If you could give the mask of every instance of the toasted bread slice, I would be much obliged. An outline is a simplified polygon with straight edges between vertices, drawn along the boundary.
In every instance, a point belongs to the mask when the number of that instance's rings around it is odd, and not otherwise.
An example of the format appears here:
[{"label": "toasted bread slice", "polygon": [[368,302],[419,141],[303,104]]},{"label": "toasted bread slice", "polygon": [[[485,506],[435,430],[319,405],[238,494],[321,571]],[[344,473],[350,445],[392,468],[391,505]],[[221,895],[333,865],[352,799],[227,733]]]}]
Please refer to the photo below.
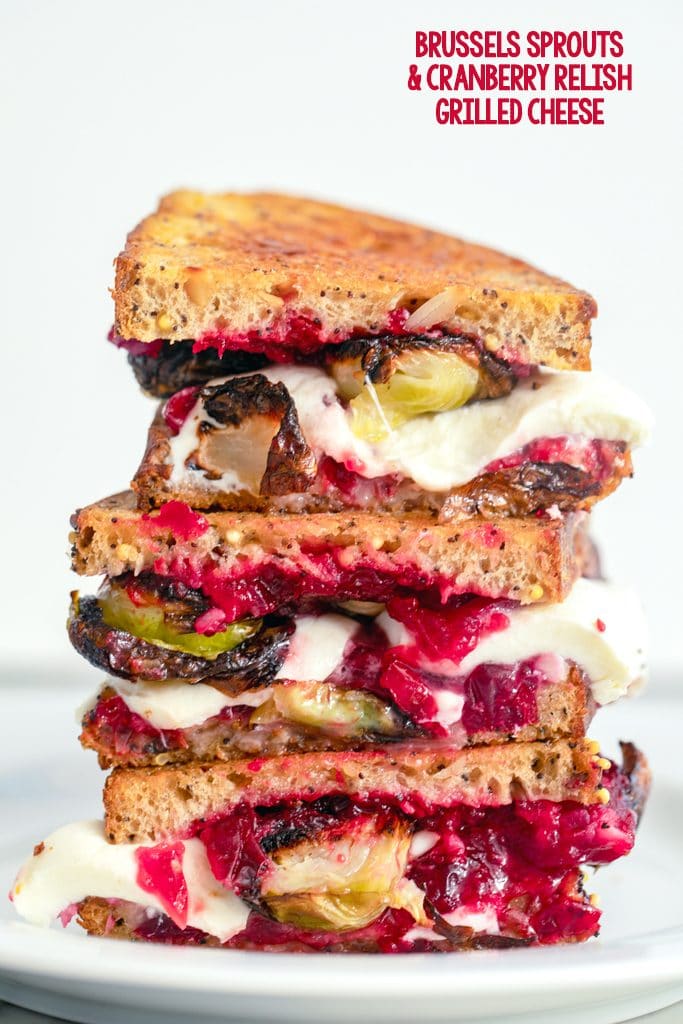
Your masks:
[{"label": "toasted bread slice", "polygon": [[[434,326],[480,338],[488,350],[511,362],[577,369],[590,369],[590,322],[598,310],[590,295],[506,255],[428,229],[322,202],[275,194],[205,194],[182,190],[162,198],[158,210],[134,229],[116,262],[115,327],[119,337],[141,341],[194,339],[218,342],[219,349],[273,350],[307,350],[352,336],[428,329]],[[420,309],[417,320],[407,318]]]},{"label": "toasted bread slice", "polygon": [[[298,515],[265,515],[233,512],[195,513],[182,504],[170,503],[154,514],[137,511],[134,496],[128,491],[79,510],[72,517],[73,570],[83,575],[117,574],[149,570],[182,577],[191,586],[204,586],[210,575],[212,590],[232,588],[235,618],[251,608],[248,587],[259,584],[259,615],[301,596],[385,600],[389,585],[421,590],[438,589],[442,596],[470,592],[493,597],[506,597],[526,603],[562,600],[580,574],[590,553],[585,532],[585,513],[559,518],[471,518],[454,525],[421,514],[405,515],[400,519],[381,514],[353,513]],[[227,611],[225,593],[220,604]]]},{"label": "toasted bread slice", "polygon": [[[287,717],[277,706],[279,687],[270,683],[275,698],[256,709],[243,706],[245,716],[226,717],[217,715],[200,724],[182,730],[162,731],[149,726],[139,732],[131,728],[121,699],[111,685],[105,685],[94,704],[84,714],[80,739],[82,746],[97,751],[101,768],[117,766],[148,766],[205,761],[232,761],[251,756],[267,757],[314,751],[386,749],[399,741],[429,744],[434,742],[428,730],[416,725],[398,711],[388,698],[384,701],[372,694],[350,694],[356,706],[365,699],[370,705],[366,715],[375,714],[376,720],[365,725],[360,710],[358,721],[343,728],[336,720],[319,726]],[[565,738],[582,739],[595,710],[584,674],[572,665],[563,679],[549,682],[538,689],[535,716],[524,724],[503,730],[469,731],[458,723],[450,743],[461,747],[508,742],[527,742]],[[124,717],[112,720],[108,710],[117,707]],[[320,683],[303,683],[308,692]]]},{"label": "toasted bread slice", "polygon": [[186,834],[198,819],[210,820],[242,802],[255,806],[271,806],[282,801],[313,800],[329,795],[342,794],[361,799],[385,794],[389,799],[424,807],[452,806],[458,804],[473,806],[501,806],[518,799],[573,800],[588,804],[603,801],[607,796],[601,785],[603,760],[596,755],[597,744],[587,740],[548,743],[514,743],[453,750],[446,748],[396,748],[389,753],[378,751],[304,754],[227,763],[200,763],[183,766],[144,768],[116,768],[106,781],[104,796],[106,834],[111,843],[158,841],[170,836]]}]

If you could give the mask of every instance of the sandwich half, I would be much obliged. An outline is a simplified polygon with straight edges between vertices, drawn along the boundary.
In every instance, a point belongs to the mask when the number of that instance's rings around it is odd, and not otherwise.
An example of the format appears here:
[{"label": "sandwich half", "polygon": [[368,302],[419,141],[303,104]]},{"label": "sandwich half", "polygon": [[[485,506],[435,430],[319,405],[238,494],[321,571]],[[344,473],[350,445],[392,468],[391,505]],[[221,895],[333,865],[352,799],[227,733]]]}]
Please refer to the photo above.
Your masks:
[{"label": "sandwich half", "polygon": [[625,744],[622,770],[596,754],[597,745],[584,741],[480,747],[467,751],[397,751],[395,755],[349,752],[186,767],[115,770],[105,789],[105,823],[87,822],[64,827],[37,846],[11,892],[18,913],[42,925],[60,916],[65,924],[74,915],[91,934],[176,944],[209,944],[232,948],[309,951],[421,951],[583,940],[598,932],[600,911],[584,890],[582,866],[605,864],[629,852],[649,782],[647,765],[633,747]]},{"label": "sandwich half", "polygon": [[144,390],[163,396],[218,376],[257,369],[266,362],[314,361],[352,340],[363,357],[377,341],[418,347],[425,342],[444,351],[465,350],[513,375],[538,365],[581,370],[590,369],[590,327],[597,308],[591,296],[512,257],[428,229],[316,201],[274,194],[204,194],[182,190],[163,198],[158,209],[131,233],[116,262],[115,323],[110,338],[126,349]]}]

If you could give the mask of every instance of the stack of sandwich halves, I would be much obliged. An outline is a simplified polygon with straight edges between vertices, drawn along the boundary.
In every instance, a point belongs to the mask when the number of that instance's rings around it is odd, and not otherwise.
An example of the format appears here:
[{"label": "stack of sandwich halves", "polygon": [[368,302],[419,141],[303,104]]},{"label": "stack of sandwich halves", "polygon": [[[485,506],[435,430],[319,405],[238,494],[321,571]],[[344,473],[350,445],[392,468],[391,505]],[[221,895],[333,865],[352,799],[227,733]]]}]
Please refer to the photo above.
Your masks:
[{"label": "stack of sandwich halves", "polygon": [[409,951],[581,941],[597,933],[601,912],[584,887],[584,870],[629,853],[648,787],[647,763],[632,744],[622,744],[623,766],[612,763],[586,733],[597,710],[627,694],[644,676],[644,625],[633,593],[604,581],[587,529],[589,508],[631,475],[631,451],[648,433],[648,415],[634,395],[590,369],[591,297],[512,258],[428,230],[320,203],[275,195],[208,195],[173,193],[131,235],[117,262],[113,342],[123,348],[144,391],[160,400],[131,490],[78,510],[73,518],[73,567],[80,575],[105,577],[96,597],[74,594],[68,629],[74,647],[103,674],[98,690],[83,713],[81,740],[110,772],[104,790],[104,821],[68,824],[38,846],[12,890],[17,911],[32,922],[77,918],[92,935],[267,950]]}]

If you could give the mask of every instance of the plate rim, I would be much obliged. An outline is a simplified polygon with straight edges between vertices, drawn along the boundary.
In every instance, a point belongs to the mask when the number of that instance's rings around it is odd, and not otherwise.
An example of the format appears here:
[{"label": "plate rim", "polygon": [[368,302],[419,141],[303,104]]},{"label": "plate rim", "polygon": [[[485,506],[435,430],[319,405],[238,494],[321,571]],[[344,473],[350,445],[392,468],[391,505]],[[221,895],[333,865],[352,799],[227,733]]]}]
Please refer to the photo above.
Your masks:
[{"label": "plate rim", "polygon": [[[163,986],[166,991],[220,993],[241,996],[319,998],[322,992],[350,1002],[354,997],[345,984],[370,962],[373,966],[373,993],[363,991],[363,999],[384,997],[389,984],[393,994],[420,994],[427,985],[434,998],[456,992],[462,997],[481,992],[482,978],[495,963],[497,994],[520,995],[529,990],[541,994],[580,979],[583,995],[605,989],[614,983],[632,991],[683,982],[683,925],[623,938],[601,945],[599,939],[587,944],[515,950],[471,951],[464,956],[448,956],[449,970],[443,970],[445,955],[405,953],[383,957],[366,954],[304,954],[160,946],[147,946],[145,957],[135,956],[140,947],[89,936],[63,935],[18,921],[0,927],[0,976],[110,984],[114,978],[128,989]],[[73,956],[75,948],[88,955]],[[265,955],[269,970],[263,971]],[[47,957],[45,944],[52,944]]]}]

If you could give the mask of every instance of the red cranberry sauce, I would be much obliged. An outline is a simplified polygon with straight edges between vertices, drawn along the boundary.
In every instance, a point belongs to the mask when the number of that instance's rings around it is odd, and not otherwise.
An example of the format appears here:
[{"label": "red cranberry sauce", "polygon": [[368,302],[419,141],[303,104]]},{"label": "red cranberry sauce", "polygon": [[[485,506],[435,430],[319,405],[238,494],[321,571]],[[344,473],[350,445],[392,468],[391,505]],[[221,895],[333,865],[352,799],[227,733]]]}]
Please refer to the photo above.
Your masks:
[{"label": "red cranberry sauce", "polygon": [[539,438],[520,449],[487,465],[482,472],[489,473],[534,462],[547,463],[565,463],[585,471],[593,482],[604,482],[614,473],[616,465],[623,460],[624,442],[588,438],[582,435],[571,435],[551,438]]},{"label": "red cranberry sauce", "polygon": [[[464,744],[474,734],[493,732],[514,735],[524,727],[538,722],[538,692],[548,681],[535,660],[511,665],[482,664],[463,679],[449,680],[432,675],[403,662],[400,658],[388,656],[376,686],[366,683],[365,687],[381,695],[388,695],[396,706],[414,723],[430,736],[446,738]],[[459,719],[452,721],[441,717],[437,695],[443,689],[462,697],[462,708]]]},{"label": "red cranberry sauce", "polygon": [[195,632],[202,635],[211,636],[224,629],[226,625],[226,617],[224,612],[220,609],[216,607],[211,607],[195,619],[194,628]]},{"label": "red cranberry sauce", "polygon": [[[405,309],[397,309],[390,312],[383,323],[366,327],[326,330],[319,319],[290,309],[283,315],[274,320],[268,328],[243,331],[235,331],[228,328],[216,328],[206,332],[193,342],[193,351],[197,353],[213,347],[221,358],[229,351],[248,351],[265,355],[271,362],[305,361],[327,345],[338,344],[352,338],[370,338],[384,334],[403,335],[407,333],[405,325],[410,313]],[[112,326],[107,336],[107,340],[133,355],[144,355],[154,358],[160,356],[163,348],[163,338],[146,342],[120,337]],[[427,331],[421,330],[419,334],[437,337],[445,333],[443,329],[437,326]],[[529,370],[523,365],[520,369],[520,376]]]},{"label": "red cranberry sauce", "polygon": [[166,913],[179,928],[185,928],[187,921],[188,899],[188,890],[182,867],[184,844],[179,841],[174,843],[164,843],[149,848],[141,847],[136,852],[136,859],[138,864],[137,883],[144,891],[157,897],[162,904]]},{"label": "red cranberry sauce", "polygon": [[118,756],[134,753],[142,754],[186,747],[187,743],[182,730],[161,730],[156,728],[143,717],[133,712],[119,695],[98,699],[94,707],[86,714],[83,724],[83,732],[97,739],[99,743]]},{"label": "red cranberry sauce", "polygon": [[[439,927],[447,936],[448,915],[462,908],[469,913],[495,913],[501,935],[541,943],[584,940],[597,932],[600,912],[582,895],[579,864],[606,864],[631,851],[637,819],[629,801],[629,784],[627,778],[614,768],[604,778],[613,795],[610,803],[585,806],[575,802],[519,801],[509,806],[439,809],[410,821],[414,832],[428,831],[438,838],[427,852],[409,862],[408,875],[425,893],[428,904],[445,920]],[[317,835],[324,839],[347,828],[365,814],[377,815],[387,828],[402,812],[386,797],[359,802],[341,796],[264,808],[236,807],[229,815],[208,825],[198,822],[196,833],[203,843],[216,880],[257,906],[261,881],[269,865],[269,852]],[[325,949],[342,942],[375,943],[386,952],[426,947],[412,944],[409,934],[414,922],[405,911],[384,912],[372,925],[354,932],[311,932],[289,925],[279,925],[254,910],[244,930],[226,945],[271,946],[301,944],[303,948]],[[172,847],[164,844],[143,852],[147,889],[169,903],[169,913],[176,927],[161,921],[143,923],[137,933],[140,937],[165,942],[202,941],[194,929],[185,937],[178,927],[183,911],[183,893],[173,866]]]},{"label": "red cranberry sauce", "polygon": [[309,356],[327,345],[339,343],[353,337],[371,336],[387,333],[399,335],[405,333],[404,325],[409,315],[407,310],[397,309],[389,314],[385,323],[376,325],[376,329],[360,328],[343,331],[337,328],[331,331],[327,330],[319,319],[289,309],[266,329],[237,332],[226,329],[216,329],[206,332],[194,342],[193,351],[200,352],[207,348],[215,348],[221,358],[227,351],[248,350],[261,353],[274,362],[289,362],[294,359]]},{"label": "red cranberry sauce", "polygon": [[195,511],[184,502],[173,500],[163,504],[156,513],[146,513],[142,515],[141,522],[148,533],[154,533],[158,528],[169,530],[180,540],[187,541],[196,539],[204,534],[209,528],[209,522],[205,515]]},{"label": "red cranberry sauce", "polygon": [[371,478],[364,477],[352,469],[328,456],[324,456],[318,464],[317,475],[311,490],[356,508],[373,508],[391,501],[396,495],[401,485],[402,479],[397,473]]},{"label": "red cranberry sauce", "polygon": [[437,912],[446,918],[461,906],[474,913],[495,910],[501,932],[533,936],[542,943],[570,938],[583,939],[596,932],[600,912],[575,896],[580,863],[603,864],[629,853],[635,836],[635,815],[626,807],[585,806],[568,800],[558,805],[549,801],[523,802],[495,809],[465,808],[443,811],[420,822],[420,828],[438,833],[439,841],[427,854],[411,863],[409,875],[425,893]]},{"label": "red cranberry sauce", "polygon": [[[445,605],[434,607],[412,596],[393,598],[388,604],[389,616],[408,627],[410,640],[399,646],[378,648],[376,634],[381,631],[361,631],[345,651],[344,665],[330,678],[337,684],[365,688],[389,699],[414,722],[431,735],[466,741],[469,736],[481,732],[503,732],[513,734],[524,726],[538,721],[537,693],[548,681],[540,658],[510,665],[482,664],[466,675],[458,675],[457,665],[487,636],[509,626],[508,611],[515,605],[509,601],[493,601],[475,597],[453,598]],[[439,714],[438,691],[448,691],[463,698],[461,717],[450,721]]]},{"label": "red cranberry sauce", "polygon": [[114,326],[112,326],[107,335],[107,341],[122,349],[131,355],[137,356],[144,355],[153,358],[160,356],[163,346],[163,339],[156,339],[150,342],[143,342],[133,339],[125,339],[116,333]]},{"label": "red cranberry sauce", "polygon": [[[465,676],[451,678],[435,675],[404,661],[399,655],[400,648],[385,652],[378,671],[373,672],[369,660],[353,652],[351,656],[354,667],[351,671],[335,673],[331,680],[342,682],[344,676],[356,675],[354,669],[365,661],[365,671],[359,674],[352,686],[369,690],[384,698],[388,698],[416,725],[429,735],[465,744],[469,737],[482,732],[500,732],[513,735],[524,727],[538,722],[538,693],[549,681],[540,666],[540,658],[510,665],[482,664]],[[445,719],[440,713],[438,695],[443,690],[462,698],[461,718]]]},{"label": "red cranberry sauce", "polygon": [[173,435],[177,435],[196,403],[200,388],[196,386],[189,386],[173,394],[162,406],[162,415],[166,425]]},{"label": "red cranberry sauce", "polygon": [[465,679],[462,725],[468,736],[483,732],[496,732],[514,735],[525,726],[537,723],[539,718],[537,697],[539,691],[548,681],[535,660],[509,665],[483,664],[476,667]]},{"label": "red cranberry sauce", "polygon": [[171,918],[163,913],[146,918],[136,925],[134,932],[137,938],[146,941],[156,942],[169,945],[202,945],[206,944],[208,937],[206,933],[198,929],[190,927],[182,928],[175,924]]},{"label": "red cranberry sauce", "polygon": [[506,629],[509,625],[509,619],[505,612],[515,607],[517,603],[509,600],[495,600],[474,596],[453,598],[446,604],[435,606],[414,596],[399,596],[389,601],[387,610],[391,618],[405,625],[412,636],[412,642],[403,648],[406,658],[438,662],[445,659],[457,665],[488,635]]},{"label": "red cranberry sauce", "polygon": [[444,591],[447,598],[457,587],[450,578],[419,570],[416,566],[389,565],[384,570],[357,563],[350,566],[341,564],[339,549],[332,547],[303,551],[297,562],[267,557],[256,563],[238,559],[228,568],[177,556],[169,561],[159,557],[154,564],[154,573],[174,579],[193,589],[198,589],[226,614],[226,623],[249,617],[258,618],[283,608],[299,605],[308,598],[339,600],[385,601],[405,589]]}]

